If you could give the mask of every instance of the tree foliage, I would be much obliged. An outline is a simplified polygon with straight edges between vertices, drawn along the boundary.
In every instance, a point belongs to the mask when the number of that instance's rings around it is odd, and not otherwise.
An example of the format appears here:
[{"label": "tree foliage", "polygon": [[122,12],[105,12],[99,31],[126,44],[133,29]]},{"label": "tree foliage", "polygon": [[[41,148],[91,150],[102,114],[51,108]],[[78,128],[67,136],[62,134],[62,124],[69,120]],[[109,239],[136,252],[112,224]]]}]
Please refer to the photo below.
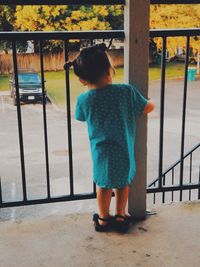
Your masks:
[{"label": "tree foliage", "polygon": [[[117,24],[118,20],[122,21],[123,17],[123,10],[121,6],[77,6],[72,5],[68,6],[64,5],[58,6],[18,6],[16,10],[15,17],[16,15],[15,26],[16,28],[22,30],[41,30],[45,31],[60,30],[68,30],[66,31],[75,30],[104,30],[113,28]],[[112,18],[115,17],[115,20]]]},{"label": "tree foliage", "polygon": [[[99,30],[106,30],[115,28],[115,29],[123,27],[123,11],[122,6],[118,5],[114,6],[84,6],[70,5],[68,6],[64,5],[54,6],[18,6],[16,9],[14,27],[23,31],[31,30],[34,31],[64,31]],[[46,47],[48,51],[57,51],[62,49],[62,42],[58,41],[46,41]]]},{"label": "tree foliage", "polygon": [[[123,29],[123,7],[119,5],[105,6],[97,6],[89,5],[85,6],[69,5],[54,5],[44,6],[40,5],[36,6],[0,6],[0,30],[9,31],[15,30],[18,31],[70,31],[93,30]],[[150,29],[161,28],[200,28],[200,5],[150,5]],[[174,37],[172,38],[167,38],[167,48],[171,55],[176,54],[178,47],[185,47],[186,43],[186,37]],[[49,51],[57,51],[62,49],[62,42],[58,41],[50,41],[46,43],[46,49]],[[200,37],[193,37],[191,40],[191,45],[194,53],[196,53],[200,44]],[[155,38],[154,40],[158,49],[162,48],[162,38]],[[18,42],[18,46],[21,51],[26,50],[26,45],[22,42]],[[10,43],[4,41],[3,48],[6,51],[9,47]]]},{"label": "tree foliage", "polygon": [[[12,31],[15,29],[14,25],[15,21],[15,16],[14,16],[16,8],[14,5],[7,6],[1,5],[0,6],[0,31]],[[5,41],[0,41],[0,50],[2,50],[6,53],[8,53],[8,50],[11,49],[11,42]],[[22,41],[18,41],[20,42],[17,42],[17,49],[21,52],[25,52],[27,48],[27,42]]]},{"label": "tree foliage", "polygon": [[[153,29],[159,28],[163,29],[170,28],[200,28],[200,5],[150,5],[150,28]],[[177,53],[177,48],[179,47],[186,48],[186,37],[171,37],[167,39],[167,48],[171,55],[172,56]],[[200,46],[200,37],[193,37],[190,42],[193,53],[197,53],[198,49]],[[154,38],[158,49],[162,49],[162,38]]]}]

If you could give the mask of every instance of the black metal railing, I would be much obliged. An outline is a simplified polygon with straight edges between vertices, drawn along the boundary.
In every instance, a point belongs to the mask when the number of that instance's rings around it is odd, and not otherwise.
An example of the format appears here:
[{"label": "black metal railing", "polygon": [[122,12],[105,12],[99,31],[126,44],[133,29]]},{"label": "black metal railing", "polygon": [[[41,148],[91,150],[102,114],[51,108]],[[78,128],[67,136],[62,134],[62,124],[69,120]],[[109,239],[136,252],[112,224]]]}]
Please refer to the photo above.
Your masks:
[{"label": "black metal railing", "polygon": [[[174,201],[174,194],[175,190],[180,192],[179,196],[179,200],[182,201],[182,191],[184,190],[188,190],[189,194],[188,196],[188,200],[191,200],[191,191],[192,189],[196,189],[198,190],[197,195],[199,200],[200,198],[200,166],[199,164],[198,173],[198,179],[197,183],[192,183],[193,163],[193,153],[198,152],[200,151],[200,142],[199,144],[194,147],[194,148],[184,155],[183,159],[179,160],[171,166],[164,171],[161,176],[157,178],[150,183],[148,184],[147,193],[153,193],[153,202],[155,205],[156,201],[156,193],[162,193],[162,203],[165,203],[165,193],[167,192],[171,192],[171,201]],[[183,175],[182,173],[182,178],[181,180],[177,179],[175,179],[175,169],[181,166],[181,170],[184,163],[189,157],[189,183],[187,184],[183,184]],[[169,178],[167,180],[168,184],[166,187],[166,175],[169,174]],[[161,184],[161,187],[158,186]],[[175,199],[178,200],[178,198]]]},{"label": "black metal railing", "polygon": [[[75,194],[74,191],[73,168],[72,145],[71,114],[69,71],[65,71],[66,91],[67,125],[69,157],[69,166],[70,194],[57,197],[51,197],[50,186],[49,161],[48,142],[47,120],[45,99],[44,78],[43,47],[43,42],[46,40],[62,40],[64,44],[64,58],[67,62],[69,53],[69,39],[87,39],[91,40],[98,39],[103,39],[124,38],[124,31],[94,31],[92,32],[4,32],[0,33],[0,40],[9,40],[12,42],[13,58],[13,63],[16,85],[17,113],[20,151],[23,197],[23,201],[4,202],[2,196],[1,179],[0,182],[0,206],[4,207],[24,205],[63,201],[76,200],[95,198],[96,196],[96,191],[95,184],[93,184],[93,192],[85,194]],[[173,30],[150,30],[150,38],[159,37],[163,38],[161,73],[161,86],[160,109],[160,125],[159,164],[158,178],[149,184],[147,188],[147,193],[153,194],[154,204],[156,200],[156,193],[162,193],[162,202],[165,202],[165,192],[171,192],[171,199],[174,200],[174,191],[180,192],[180,196],[179,200],[182,201],[182,190],[189,190],[189,200],[191,196],[191,190],[198,189],[198,199],[200,196],[200,180],[196,184],[192,183],[192,155],[200,146],[199,144],[184,156],[185,138],[185,126],[186,116],[187,94],[187,76],[190,41],[191,36],[200,36],[200,29],[183,29]],[[25,163],[21,110],[19,96],[18,68],[17,61],[16,40],[35,40],[39,41],[40,67],[42,85],[43,103],[43,118],[44,132],[45,154],[46,177],[47,193],[47,197],[43,199],[28,200],[27,195],[27,191]],[[186,55],[185,66],[184,89],[182,120],[181,145],[180,161],[178,161],[166,170],[163,170],[163,146],[164,124],[165,95],[166,49],[167,38],[173,36],[186,36]],[[183,184],[184,170],[184,160],[190,156],[190,180],[189,184]],[[174,186],[174,169],[180,167],[179,183]],[[166,186],[166,175],[171,172],[172,181],[170,186]]]},{"label": "black metal railing", "polygon": [[[163,30],[150,30],[150,38],[158,37],[162,37],[162,48],[161,71],[161,86],[160,109],[160,120],[159,143],[159,159],[158,178],[149,184],[147,188],[147,193],[153,193],[153,203],[155,203],[155,193],[162,193],[162,202],[165,203],[165,192],[172,191],[172,202],[173,200],[173,191],[179,191],[179,201],[182,201],[183,197],[183,190],[189,190],[189,201],[191,198],[191,189],[198,189],[198,200],[200,197],[200,179],[196,183],[192,183],[192,154],[200,148],[200,143],[196,146],[184,156],[185,142],[185,137],[186,115],[187,98],[188,80],[189,51],[190,49],[190,39],[195,36],[200,36],[200,29],[173,29]],[[185,36],[186,40],[186,51],[185,62],[183,94],[182,119],[181,139],[181,143],[180,160],[166,170],[163,170],[163,165],[164,125],[164,121],[165,99],[166,67],[166,48],[167,38],[171,37],[173,36]],[[190,157],[190,178],[189,183],[183,185],[184,179],[184,162],[187,157]],[[174,185],[174,168],[180,166],[180,173],[177,185]],[[166,176],[170,171],[172,174],[172,184],[169,186],[165,186]],[[200,171],[198,168],[198,175],[200,178]]]},{"label": "black metal railing", "polygon": [[[70,100],[70,88],[69,73],[67,70],[65,74],[66,82],[66,96],[67,118],[68,145],[69,149],[69,162],[70,184],[70,195],[53,198],[51,197],[50,188],[48,145],[48,137],[45,100],[44,91],[44,75],[43,52],[43,41],[48,40],[62,40],[64,43],[64,48],[65,60],[67,60],[69,51],[68,43],[70,39],[88,39],[92,40],[97,39],[124,38],[124,31],[94,31],[90,32],[0,32],[0,40],[12,41],[13,59],[13,63],[16,85],[17,110],[18,126],[20,149],[21,169],[22,177],[23,197],[23,201],[5,203],[2,198],[1,183],[0,179],[0,206],[3,207],[41,203],[81,199],[87,199],[96,197],[95,185],[94,184],[93,192],[88,194],[74,194],[73,182],[73,169],[72,146]],[[174,192],[175,190],[180,191],[180,202],[182,199],[182,190],[186,190],[199,189],[199,182],[195,184],[183,184],[184,170],[184,159],[187,157],[191,157],[191,163],[192,163],[192,153],[198,149],[199,145],[189,152],[189,154],[184,155],[185,139],[185,124],[186,116],[187,94],[187,76],[190,41],[191,36],[200,36],[200,29],[179,29],[161,30],[150,30],[150,38],[159,37],[163,39],[162,55],[161,76],[160,121],[160,128],[159,161],[159,169],[158,178],[151,183],[147,189],[147,193],[153,193],[155,199],[155,194],[159,192],[163,193],[162,201],[165,202],[165,192],[170,191]],[[46,199],[27,200],[26,184],[26,176],[23,139],[23,132],[19,94],[18,70],[17,59],[16,42],[19,40],[34,40],[39,41],[40,47],[40,64],[42,85],[43,101],[43,118],[44,130],[45,150],[47,195]],[[164,122],[165,90],[165,80],[166,62],[165,58],[167,38],[174,36],[186,36],[186,53],[183,103],[182,122],[181,145],[180,160],[167,170],[167,173],[171,171],[173,178],[174,168],[180,165],[180,171],[179,184],[175,186],[165,187],[165,181],[166,171],[163,171],[163,144]],[[67,0],[58,0],[55,5],[79,4],[83,5],[90,4],[98,4],[102,5],[111,4],[125,4],[125,0]],[[22,5],[45,4],[50,5],[55,4],[55,0],[32,0],[28,1],[24,0],[2,0],[1,5],[16,4]],[[200,3],[200,0],[151,0],[151,4],[196,4]],[[192,164],[190,165],[190,169],[192,170]],[[191,180],[192,178],[192,171],[191,172]]]},{"label": "black metal railing", "polygon": [[[69,154],[69,165],[70,187],[70,194],[66,196],[56,197],[52,198],[50,191],[49,159],[48,146],[48,141],[47,122],[45,98],[44,79],[43,47],[43,40],[62,40],[64,43],[64,52],[65,62],[68,58],[69,49],[68,45],[69,39],[89,39],[92,43],[94,39],[105,39],[124,38],[124,31],[92,31],[90,32],[24,32],[26,33],[18,32],[0,32],[0,40],[12,41],[13,61],[14,74],[16,90],[18,128],[20,149],[21,169],[22,179],[23,199],[22,201],[4,202],[2,198],[2,189],[1,178],[0,181],[0,207],[4,207],[24,205],[53,202],[71,200],[95,198],[96,196],[96,188],[94,183],[93,186],[93,192],[88,194],[74,194],[73,168],[72,147],[71,119],[70,96],[70,89],[69,72],[65,71],[66,89],[66,97],[67,119],[68,144]],[[43,111],[44,136],[45,146],[46,173],[47,193],[47,198],[43,199],[29,200],[27,198],[25,160],[24,153],[23,132],[21,110],[19,96],[19,90],[18,71],[17,60],[16,41],[20,40],[34,40],[39,41],[40,52],[40,68],[42,85]],[[125,0],[83,0],[60,0],[55,2],[55,0],[2,0],[0,5],[68,5],[125,5]]]},{"label": "black metal railing", "polygon": [[[74,191],[73,166],[72,141],[71,116],[70,87],[69,71],[65,70],[66,99],[67,125],[69,166],[70,193],[71,194],[57,197],[51,197],[50,186],[49,161],[48,140],[48,134],[47,119],[46,108],[44,71],[43,54],[43,44],[44,40],[59,40],[63,41],[64,51],[64,60],[67,61],[69,54],[69,42],[71,39],[75,40],[88,39],[91,43],[95,39],[107,39],[124,38],[124,31],[96,31],[84,32],[0,32],[0,40],[8,40],[12,42],[13,62],[14,76],[16,92],[17,116],[19,140],[19,144],[21,167],[23,200],[7,202],[3,200],[1,178],[0,181],[0,207],[6,207],[26,205],[63,201],[87,199],[96,198],[96,188],[93,182],[93,192],[82,194],[75,194]],[[34,40],[39,42],[40,66],[40,70],[42,86],[43,112],[44,139],[45,147],[45,159],[46,175],[47,197],[40,199],[27,199],[27,191],[26,170],[25,165],[24,144],[22,120],[20,101],[19,90],[18,70],[17,55],[16,42],[19,40]]]}]

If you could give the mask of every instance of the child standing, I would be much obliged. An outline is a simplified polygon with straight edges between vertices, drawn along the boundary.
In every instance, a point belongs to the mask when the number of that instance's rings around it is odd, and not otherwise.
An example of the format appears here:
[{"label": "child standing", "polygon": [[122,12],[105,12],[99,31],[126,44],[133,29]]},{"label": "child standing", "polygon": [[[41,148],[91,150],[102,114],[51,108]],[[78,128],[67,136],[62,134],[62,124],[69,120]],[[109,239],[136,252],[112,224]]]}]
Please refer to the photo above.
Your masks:
[{"label": "child standing", "polygon": [[[152,111],[154,107],[153,103],[142,96],[138,90],[134,86],[127,84],[112,84],[112,78],[114,71],[106,52],[106,46],[102,44],[83,49],[74,61],[65,63],[64,67],[65,69],[73,65],[74,71],[83,85],[88,87],[88,91],[82,94],[78,97],[76,105],[75,118],[78,120],[87,122],[93,166],[93,180],[97,186],[97,200],[99,213],[93,214],[93,219],[96,231],[108,231],[112,226],[118,231],[125,232],[129,229],[130,217],[125,211],[129,192],[129,186],[135,176],[136,170],[134,154],[135,132],[135,117],[140,113],[146,114]],[[115,189],[115,215],[114,217],[109,214],[110,204],[112,196],[112,189]]]}]

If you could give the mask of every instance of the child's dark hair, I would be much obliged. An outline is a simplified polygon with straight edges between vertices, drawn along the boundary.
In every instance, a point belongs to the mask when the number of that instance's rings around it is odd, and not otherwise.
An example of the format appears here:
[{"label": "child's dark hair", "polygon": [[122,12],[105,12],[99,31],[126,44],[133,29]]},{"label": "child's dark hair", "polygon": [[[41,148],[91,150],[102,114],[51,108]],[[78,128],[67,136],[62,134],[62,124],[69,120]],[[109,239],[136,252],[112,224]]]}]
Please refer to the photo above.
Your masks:
[{"label": "child's dark hair", "polygon": [[81,51],[79,55],[74,61],[65,63],[64,68],[65,69],[69,69],[71,65],[74,69],[74,73],[80,78],[90,83],[90,84],[94,84],[98,82],[103,76],[111,74],[110,73],[111,69],[113,69],[106,52],[107,48],[105,44],[103,43],[98,45],[97,45],[89,47],[90,48],[85,48]]}]

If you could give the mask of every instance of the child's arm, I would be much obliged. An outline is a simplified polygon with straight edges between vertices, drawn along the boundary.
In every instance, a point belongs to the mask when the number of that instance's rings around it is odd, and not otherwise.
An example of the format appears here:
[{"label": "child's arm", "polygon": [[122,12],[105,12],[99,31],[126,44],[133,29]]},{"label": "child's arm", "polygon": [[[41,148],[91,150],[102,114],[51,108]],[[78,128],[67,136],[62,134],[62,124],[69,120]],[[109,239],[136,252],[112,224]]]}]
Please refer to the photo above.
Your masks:
[{"label": "child's arm", "polygon": [[152,102],[154,101],[149,100],[148,101],[144,109],[143,113],[146,115],[146,114],[152,112],[150,111],[154,111],[153,110],[155,106],[156,105]]},{"label": "child's arm", "polygon": [[136,114],[146,114],[151,112],[154,108],[154,102],[144,97],[140,92],[135,86],[131,85],[132,92],[132,96],[131,97],[133,100],[133,108]]}]

